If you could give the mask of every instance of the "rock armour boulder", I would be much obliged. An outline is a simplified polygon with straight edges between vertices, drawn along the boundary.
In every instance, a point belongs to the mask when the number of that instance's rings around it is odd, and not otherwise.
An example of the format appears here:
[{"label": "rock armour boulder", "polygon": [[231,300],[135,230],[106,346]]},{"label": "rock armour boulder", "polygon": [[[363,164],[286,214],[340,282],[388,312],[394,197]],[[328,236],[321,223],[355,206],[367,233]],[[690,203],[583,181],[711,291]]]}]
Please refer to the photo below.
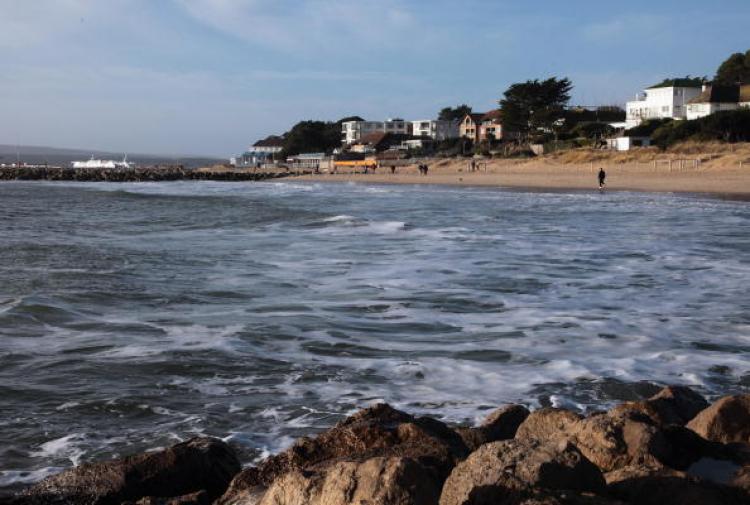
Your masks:
[{"label": "rock armour boulder", "polygon": [[750,395],[738,395],[725,397],[719,400],[699,413],[688,423],[687,427],[706,439],[716,442],[726,443],[735,442],[750,443]]},{"label": "rock armour boulder", "polygon": [[219,439],[205,438],[195,438],[164,450],[132,456],[116,460],[82,465],[46,479],[26,490],[13,502],[18,505],[105,505],[135,502],[146,497],[169,498],[203,492],[207,502],[223,494],[232,479],[241,469],[239,462],[230,447]]},{"label": "rock armour boulder", "polygon": [[445,483],[439,505],[492,505],[518,503],[535,498],[537,491],[566,490],[576,492],[601,492],[605,486],[604,478],[598,468],[583,456],[575,446],[566,442],[542,442],[535,440],[521,440],[515,439],[483,445],[455,468]]}]

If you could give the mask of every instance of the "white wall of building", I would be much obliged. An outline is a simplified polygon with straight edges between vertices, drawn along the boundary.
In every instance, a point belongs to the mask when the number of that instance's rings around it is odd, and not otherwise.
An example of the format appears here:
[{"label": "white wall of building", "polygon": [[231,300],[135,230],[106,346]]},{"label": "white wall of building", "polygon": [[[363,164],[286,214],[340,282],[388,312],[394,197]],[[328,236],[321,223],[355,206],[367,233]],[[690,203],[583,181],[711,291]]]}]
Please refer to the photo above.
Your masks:
[{"label": "white wall of building", "polygon": [[390,119],[386,121],[351,121],[342,123],[342,142],[349,145],[355,143],[365,136],[374,132],[378,132],[407,135],[411,134],[412,128],[412,122],[399,119]]},{"label": "white wall of building", "polygon": [[628,128],[632,128],[647,120],[668,118],[677,119],[687,119],[687,102],[700,95],[702,90],[697,87],[663,87],[649,89],[635,101],[628,102],[626,106],[626,123]]},{"label": "white wall of building", "polygon": [[459,138],[459,121],[435,120],[411,121],[411,135],[422,137],[428,137],[440,141],[452,138]]},{"label": "white wall of building", "polygon": [[694,103],[692,104],[688,104],[687,109],[687,119],[690,120],[698,119],[720,111],[735,110],[739,109],[740,105],[739,103]]},{"label": "white wall of building", "polygon": [[651,144],[651,139],[648,137],[618,137],[609,140],[610,148],[619,151],[628,151],[636,147],[649,147]]},{"label": "white wall of building", "polygon": [[385,122],[369,121],[350,121],[342,123],[342,142],[346,144],[352,144],[358,141],[364,136],[374,132],[380,132],[385,130]]}]

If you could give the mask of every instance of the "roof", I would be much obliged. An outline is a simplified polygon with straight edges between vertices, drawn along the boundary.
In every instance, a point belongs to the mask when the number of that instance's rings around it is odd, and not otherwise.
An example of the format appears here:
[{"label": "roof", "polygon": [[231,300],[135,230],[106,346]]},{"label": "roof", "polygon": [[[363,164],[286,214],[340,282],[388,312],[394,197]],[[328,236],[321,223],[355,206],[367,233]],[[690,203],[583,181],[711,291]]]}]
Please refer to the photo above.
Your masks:
[{"label": "roof", "polygon": [[284,147],[284,141],[283,137],[279,136],[272,135],[264,139],[257,141],[252,147]]},{"label": "roof", "polygon": [[467,116],[471,118],[474,123],[480,123],[485,115],[487,114],[485,113],[470,113],[463,117],[464,121],[465,120]]},{"label": "roof", "polygon": [[700,95],[692,99],[688,102],[689,104],[712,103],[738,103],[740,100],[740,86],[731,86],[709,85],[703,91]]},{"label": "roof", "polygon": [[496,109],[487,113],[482,117],[482,121],[491,121],[498,120],[502,119],[502,112],[500,109]]},{"label": "roof", "polygon": [[378,145],[384,140],[388,133],[382,132],[373,132],[362,136],[358,143],[361,144],[370,144],[374,146]]}]

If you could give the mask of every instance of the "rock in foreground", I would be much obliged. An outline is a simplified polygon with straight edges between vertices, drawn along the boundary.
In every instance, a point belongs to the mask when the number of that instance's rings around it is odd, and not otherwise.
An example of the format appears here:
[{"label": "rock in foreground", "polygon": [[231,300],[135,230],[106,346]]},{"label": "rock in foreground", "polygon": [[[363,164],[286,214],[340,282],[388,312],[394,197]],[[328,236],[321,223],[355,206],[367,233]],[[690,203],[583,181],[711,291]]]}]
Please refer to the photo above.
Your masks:
[{"label": "rock in foreground", "polygon": [[508,406],[494,411],[480,427],[454,429],[432,418],[413,416],[382,404],[361,411],[315,437],[299,439],[291,448],[243,471],[229,447],[216,439],[198,438],[161,451],[75,468],[40,482],[21,495],[16,504],[131,505],[639,505],[750,505],[750,396],[727,397],[710,406],[698,395],[685,387],[667,388],[648,400],[625,403],[607,412],[596,412],[586,417],[563,409],[541,409],[531,413],[523,406]]},{"label": "rock in foreground", "polygon": [[46,479],[24,492],[14,503],[21,505],[63,505],[103,505],[133,502],[149,497],[162,498],[173,498],[196,494],[192,500],[212,501],[224,492],[232,479],[241,469],[239,462],[231,449],[222,441],[210,438],[195,438],[164,450],[127,457],[122,459],[83,465]]},{"label": "rock in foreground", "polygon": [[724,443],[737,442],[750,443],[750,395],[737,395],[723,398],[699,413],[687,424],[689,428],[708,440]]},{"label": "rock in foreground", "polygon": [[576,447],[566,442],[542,442],[531,440],[509,440],[483,445],[455,468],[446,482],[440,500],[440,505],[495,505],[499,503],[516,503],[533,498],[537,491],[564,490],[595,493],[603,491],[605,482],[600,470],[582,455]]}]

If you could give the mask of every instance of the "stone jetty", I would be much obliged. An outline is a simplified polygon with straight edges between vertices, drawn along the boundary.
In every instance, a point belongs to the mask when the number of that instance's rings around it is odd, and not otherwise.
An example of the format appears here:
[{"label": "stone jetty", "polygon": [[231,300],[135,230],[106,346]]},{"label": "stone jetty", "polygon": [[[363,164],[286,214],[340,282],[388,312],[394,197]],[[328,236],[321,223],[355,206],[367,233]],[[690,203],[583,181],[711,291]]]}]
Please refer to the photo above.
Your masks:
[{"label": "stone jetty", "polygon": [[151,182],[193,180],[230,181],[254,181],[280,178],[295,175],[305,175],[288,172],[255,172],[239,170],[215,169],[205,169],[195,170],[187,169],[182,166],[173,166],[141,167],[127,169],[114,169],[24,166],[0,167],[0,180],[38,180],[61,181],[102,182]]},{"label": "stone jetty", "polygon": [[504,406],[491,413],[480,426],[456,427],[428,417],[417,417],[383,404],[362,410],[313,438],[300,438],[291,448],[243,470],[231,447],[218,439],[196,438],[166,449],[109,461],[85,464],[38,482],[11,500],[14,505],[68,504],[79,505],[570,505],[750,505],[750,395],[728,396],[711,405],[697,393],[685,387],[668,387],[649,399],[627,403],[585,416],[569,410],[544,408],[531,412],[521,405]]}]

